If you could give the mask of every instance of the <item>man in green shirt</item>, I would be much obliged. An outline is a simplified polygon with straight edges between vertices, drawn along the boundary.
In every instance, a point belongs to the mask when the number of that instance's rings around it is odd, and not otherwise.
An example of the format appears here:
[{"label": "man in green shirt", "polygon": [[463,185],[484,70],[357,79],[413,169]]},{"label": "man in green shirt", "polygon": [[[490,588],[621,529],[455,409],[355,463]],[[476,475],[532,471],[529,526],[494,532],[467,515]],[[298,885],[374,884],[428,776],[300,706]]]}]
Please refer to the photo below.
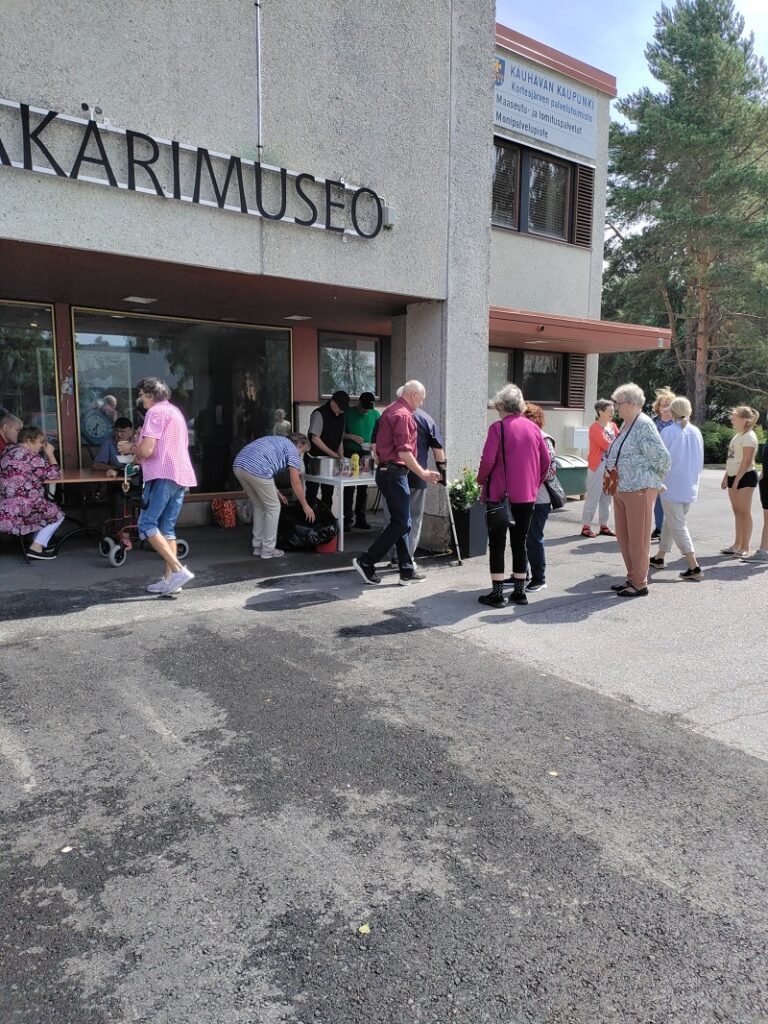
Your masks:
[{"label": "man in green shirt", "polygon": [[[343,438],[345,458],[349,458],[354,454],[360,455],[369,454],[374,428],[381,414],[374,409],[375,397],[371,392],[364,392],[360,396],[357,404],[347,409],[345,413],[345,431]],[[358,529],[367,530],[372,529],[367,520],[367,486],[344,487],[344,529],[351,529],[353,525]],[[354,502],[354,525],[353,522],[353,500]]]}]

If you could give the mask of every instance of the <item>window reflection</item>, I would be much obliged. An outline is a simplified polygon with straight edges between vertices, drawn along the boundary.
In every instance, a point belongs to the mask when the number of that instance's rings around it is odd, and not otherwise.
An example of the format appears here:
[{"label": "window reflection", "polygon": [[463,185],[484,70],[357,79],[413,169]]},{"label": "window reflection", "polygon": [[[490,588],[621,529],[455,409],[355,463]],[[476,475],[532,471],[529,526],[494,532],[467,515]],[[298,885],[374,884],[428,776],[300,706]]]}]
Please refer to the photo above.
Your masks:
[{"label": "window reflection", "polygon": [[49,441],[58,447],[58,421],[56,397],[52,311],[50,307],[7,303],[0,303],[0,416],[8,412],[20,418],[26,425],[38,427],[44,431]]},{"label": "window reflection", "polygon": [[90,465],[98,445],[111,428],[114,416],[127,416],[137,427],[144,416],[136,404],[135,383],[144,376],[157,376],[166,381],[173,390],[171,401],[184,411],[190,434],[190,453],[198,480],[198,490],[207,492],[239,488],[230,470],[234,456],[245,443],[272,432],[276,409],[283,409],[291,418],[290,334],[288,330],[163,319],[142,316],[75,311],[76,368],[82,465]]}]

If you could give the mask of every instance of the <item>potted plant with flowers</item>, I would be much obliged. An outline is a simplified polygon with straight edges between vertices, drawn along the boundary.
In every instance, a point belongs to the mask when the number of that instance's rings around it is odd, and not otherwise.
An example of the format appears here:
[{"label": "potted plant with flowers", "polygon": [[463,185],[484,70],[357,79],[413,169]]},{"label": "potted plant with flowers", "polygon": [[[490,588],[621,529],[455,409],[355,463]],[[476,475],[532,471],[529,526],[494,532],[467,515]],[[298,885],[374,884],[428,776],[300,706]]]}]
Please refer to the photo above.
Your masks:
[{"label": "potted plant with flowers", "polygon": [[455,522],[457,537],[462,558],[476,557],[486,555],[488,540],[484,507],[480,502],[481,487],[478,481],[476,471],[469,467],[464,467],[461,476],[451,482],[448,489]]}]

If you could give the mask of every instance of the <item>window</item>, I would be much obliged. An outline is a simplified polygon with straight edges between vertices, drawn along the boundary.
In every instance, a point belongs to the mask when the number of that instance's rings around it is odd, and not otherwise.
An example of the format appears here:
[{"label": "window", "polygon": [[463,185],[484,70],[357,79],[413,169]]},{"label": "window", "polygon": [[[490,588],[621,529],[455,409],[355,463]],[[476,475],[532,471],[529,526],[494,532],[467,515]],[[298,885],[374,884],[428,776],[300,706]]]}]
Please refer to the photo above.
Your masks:
[{"label": "window", "polygon": [[570,393],[564,385],[570,362],[574,360],[574,366],[580,366],[585,357],[577,355],[570,356],[560,353],[533,351],[522,349],[507,350],[491,349],[489,353],[489,397],[493,397],[507,382],[516,383],[527,401],[545,405],[560,405],[566,402],[571,406]]},{"label": "window", "polygon": [[363,392],[369,391],[378,397],[378,370],[379,338],[374,338],[340,334],[319,333],[319,376],[321,396],[328,397],[338,390],[344,390],[351,396],[357,397]]},{"label": "window", "polygon": [[52,312],[51,307],[21,304],[0,303],[0,408],[0,415],[9,412],[21,419],[25,425],[39,427],[54,446],[58,446],[59,432],[56,392]]},{"label": "window", "polygon": [[136,404],[136,383],[144,376],[158,376],[174,391],[170,400],[183,411],[188,426],[191,456],[201,493],[240,488],[231,472],[234,455],[247,443],[271,432],[276,418],[292,418],[290,330],[157,318],[145,316],[76,310],[74,314],[77,387],[82,466],[89,465],[116,416],[127,416],[137,427],[144,416]]},{"label": "window", "polygon": [[519,161],[520,154],[517,147],[498,145],[494,146],[494,168],[492,192],[492,223],[516,229],[518,225]]},{"label": "window", "polygon": [[494,146],[494,161],[492,195],[492,224],[526,233],[559,239],[584,247],[591,247],[594,192],[594,168],[570,163],[496,138]]}]

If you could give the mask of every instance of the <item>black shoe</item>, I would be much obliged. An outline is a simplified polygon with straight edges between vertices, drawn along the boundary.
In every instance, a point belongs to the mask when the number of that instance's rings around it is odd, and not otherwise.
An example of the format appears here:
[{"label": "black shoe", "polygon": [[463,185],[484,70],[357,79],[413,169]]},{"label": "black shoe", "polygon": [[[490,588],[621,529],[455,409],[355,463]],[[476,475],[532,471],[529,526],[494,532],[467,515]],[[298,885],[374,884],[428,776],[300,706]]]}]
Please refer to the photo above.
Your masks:
[{"label": "black shoe", "polygon": [[54,560],[57,556],[55,549],[47,548],[40,551],[33,550],[32,548],[28,548],[26,553],[29,558],[40,560]]},{"label": "black shoe", "polygon": [[699,580],[704,576],[700,566],[696,566],[695,568],[690,568],[679,574],[680,578],[686,580]]},{"label": "black shoe", "polygon": [[514,588],[508,599],[509,604],[523,605],[527,605],[528,601],[525,590],[525,579],[515,579]]},{"label": "black shoe", "polygon": [[355,528],[362,530],[370,530],[374,527],[364,518],[357,517],[354,524]]},{"label": "black shoe", "polygon": [[649,560],[650,565],[656,568],[663,568],[665,563],[663,557],[651,557]]},{"label": "black shoe", "polygon": [[617,584],[611,585],[611,591],[617,592],[621,591],[625,589],[630,585],[628,580],[624,582]]},{"label": "black shoe", "polygon": [[478,602],[484,605],[496,608],[504,608],[506,605],[506,599],[502,596],[496,596],[492,591],[491,593],[482,595],[478,598]]},{"label": "black shoe", "polygon": [[546,582],[542,580],[531,580],[526,587],[526,592],[531,593],[537,592],[547,588]]},{"label": "black shoe", "polygon": [[399,581],[399,585],[404,586],[425,581],[427,577],[424,573],[415,570],[409,574],[401,574]]},{"label": "black shoe", "polygon": [[345,533],[353,529],[353,521],[344,519],[343,526]]},{"label": "black shoe", "polygon": [[381,578],[376,572],[375,567],[364,562],[360,558],[356,557],[352,563],[353,567],[361,576],[367,584],[373,585],[377,585],[381,583]]},{"label": "black shoe", "polygon": [[640,588],[637,587],[632,584],[628,584],[617,591],[617,596],[622,597],[633,597],[648,596],[649,590],[647,586]]},{"label": "black shoe", "polygon": [[659,539],[661,535],[661,530],[659,529],[654,529],[651,535],[651,540]]}]

